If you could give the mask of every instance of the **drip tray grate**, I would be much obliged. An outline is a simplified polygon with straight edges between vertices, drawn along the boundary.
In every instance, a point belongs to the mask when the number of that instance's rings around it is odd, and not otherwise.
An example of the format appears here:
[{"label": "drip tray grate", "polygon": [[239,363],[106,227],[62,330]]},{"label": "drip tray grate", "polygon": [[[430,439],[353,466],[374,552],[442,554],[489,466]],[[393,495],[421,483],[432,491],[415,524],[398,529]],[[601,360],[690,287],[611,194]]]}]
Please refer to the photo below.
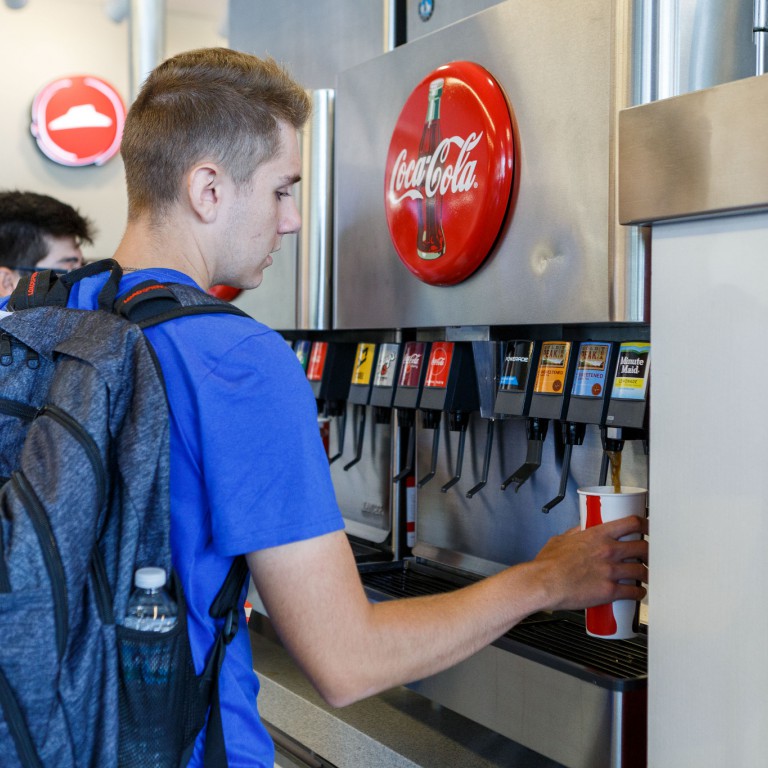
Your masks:
[{"label": "drip tray grate", "polygon": [[[642,634],[635,639],[609,641],[591,637],[586,634],[581,613],[538,614],[523,621],[498,640],[495,645],[549,666],[606,687],[627,687],[644,686],[647,679],[647,637]],[[360,567],[362,581],[368,592],[383,599],[421,596],[448,592],[477,580],[411,561],[379,564]]]}]

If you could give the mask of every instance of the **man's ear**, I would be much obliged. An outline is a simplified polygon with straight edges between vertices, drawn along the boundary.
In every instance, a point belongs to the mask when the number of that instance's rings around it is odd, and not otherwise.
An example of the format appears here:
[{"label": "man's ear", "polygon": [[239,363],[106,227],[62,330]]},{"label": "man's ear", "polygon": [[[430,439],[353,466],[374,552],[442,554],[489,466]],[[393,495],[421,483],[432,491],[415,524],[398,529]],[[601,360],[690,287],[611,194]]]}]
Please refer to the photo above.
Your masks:
[{"label": "man's ear", "polygon": [[17,272],[7,267],[0,266],[0,298],[3,298],[11,294],[19,281],[19,276]]},{"label": "man's ear", "polygon": [[221,169],[217,164],[210,162],[204,162],[191,169],[187,177],[187,190],[190,207],[196,216],[204,223],[210,223],[215,221],[222,203],[222,185],[225,177]]}]

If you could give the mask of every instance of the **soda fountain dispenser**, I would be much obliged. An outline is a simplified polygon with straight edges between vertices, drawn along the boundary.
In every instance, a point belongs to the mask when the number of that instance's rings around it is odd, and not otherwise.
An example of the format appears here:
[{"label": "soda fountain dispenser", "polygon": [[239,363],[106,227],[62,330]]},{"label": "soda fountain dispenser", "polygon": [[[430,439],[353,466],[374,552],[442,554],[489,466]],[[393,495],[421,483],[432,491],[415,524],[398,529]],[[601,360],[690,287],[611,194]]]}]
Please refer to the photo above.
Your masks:
[{"label": "soda fountain dispenser", "polygon": [[358,344],[348,394],[348,402],[354,405],[354,420],[356,429],[355,450],[354,458],[343,467],[347,471],[361,461],[366,423],[367,406],[370,400],[376,351],[376,344],[365,342]]},{"label": "soda fountain dispenser", "polygon": [[399,428],[403,431],[407,430],[407,445],[406,458],[404,464],[393,478],[393,482],[397,483],[409,477],[413,477],[415,461],[415,420],[414,415],[420,400],[427,367],[427,361],[429,356],[430,342],[424,341],[407,341],[404,347],[393,403],[398,419]]},{"label": "soda fountain dispenser", "polygon": [[608,399],[607,395],[610,390],[616,360],[617,344],[612,342],[585,341],[580,343],[575,358],[575,370],[565,420],[561,422],[561,436],[564,448],[561,470],[561,477],[558,495],[543,506],[541,511],[547,513],[565,498],[570,468],[572,450],[574,445],[582,445],[588,424],[599,425],[603,424],[607,409]]},{"label": "soda fountain dispenser", "polygon": [[[502,369],[494,408],[497,413],[515,417],[527,417],[533,394],[535,375],[541,351],[541,342],[529,340],[511,340],[506,343],[502,365]],[[532,453],[531,440],[534,430],[541,428],[537,419],[532,426],[529,421],[527,428],[529,439],[529,462],[536,463],[536,454]],[[519,470],[502,482],[500,490],[505,490],[511,483],[517,481]],[[543,421],[544,434],[539,442],[543,443],[548,423]],[[539,452],[538,463],[542,459]],[[537,448],[541,451],[541,444]]]},{"label": "soda fountain dispenser", "polygon": [[625,341],[620,344],[613,383],[604,424],[600,431],[604,452],[600,475],[600,485],[606,484],[609,466],[611,470],[611,482],[618,491],[620,484],[621,456],[625,440],[642,440],[647,454],[647,404],[650,369],[650,342]]},{"label": "soda fountain dispenser", "polygon": [[436,341],[432,343],[425,381],[418,408],[424,413],[424,427],[434,429],[430,472],[418,481],[417,485],[420,489],[436,475],[441,422],[443,412],[448,414],[449,431],[460,433],[454,475],[440,490],[446,492],[461,479],[466,431],[472,412],[478,409],[478,396],[474,362],[469,342]]},{"label": "soda fountain dispenser", "polygon": [[472,349],[477,379],[480,414],[482,418],[486,420],[486,436],[481,478],[470,490],[466,492],[466,497],[470,499],[486,486],[488,479],[496,422],[505,416],[494,410],[503,347],[502,343],[495,341],[478,340],[472,342]]},{"label": "soda fountain dispenser", "polygon": [[338,449],[334,456],[328,456],[331,464],[342,456],[346,425],[346,400],[348,393],[350,376],[354,362],[354,346],[347,343],[316,341],[311,345],[306,368],[306,374],[318,404],[318,416],[325,430],[323,438],[328,450],[328,442],[327,426],[332,417],[336,418],[338,434]]}]

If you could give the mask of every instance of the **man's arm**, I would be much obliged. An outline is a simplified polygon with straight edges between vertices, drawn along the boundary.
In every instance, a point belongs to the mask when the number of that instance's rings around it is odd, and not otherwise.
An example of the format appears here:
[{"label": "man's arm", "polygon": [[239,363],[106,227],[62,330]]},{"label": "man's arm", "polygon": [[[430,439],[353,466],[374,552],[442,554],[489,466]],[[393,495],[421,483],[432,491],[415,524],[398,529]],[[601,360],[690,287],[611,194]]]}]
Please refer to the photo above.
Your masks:
[{"label": "man's arm", "polygon": [[618,580],[646,581],[647,541],[618,542],[617,538],[644,530],[644,520],[628,518],[581,532],[574,530],[552,538],[533,561],[512,567],[469,586],[446,594],[371,603],[365,594],[346,535],[340,532],[248,554],[247,559],[257,590],[282,641],[324,699],[333,706],[343,706],[389,688],[434,674],[456,664],[490,643],[527,616],[540,610],[577,609],[621,599],[641,599],[646,591],[642,588]]}]

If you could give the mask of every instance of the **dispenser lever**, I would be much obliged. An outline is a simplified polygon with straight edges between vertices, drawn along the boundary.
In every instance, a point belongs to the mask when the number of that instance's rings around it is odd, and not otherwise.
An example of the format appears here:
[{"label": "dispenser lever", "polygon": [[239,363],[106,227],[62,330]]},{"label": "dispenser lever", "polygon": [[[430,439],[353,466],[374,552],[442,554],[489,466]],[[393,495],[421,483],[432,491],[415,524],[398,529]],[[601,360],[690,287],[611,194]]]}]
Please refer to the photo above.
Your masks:
[{"label": "dispenser lever", "polygon": [[460,481],[461,477],[466,434],[467,430],[466,423],[464,423],[460,429],[458,450],[457,454],[456,471],[452,479],[442,486],[440,490],[444,493]]},{"label": "dispenser lever", "polygon": [[487,484],[493,442],[495,419],[489,419],[487,426],[486,441],[483,465],[482,480],[478,483],[466,493],[466,498],[471,498]]},{"label": "dispenser lever", "polygon": [[542,507],[542,512],[547,513],[564,499],[566,492],[573,446],[582,444],[586,431],[586,425],[581,423],[567,422],[562,425],[562,434],[565,442],[558,495]]},{"label": "dispenser lever", "polygon": [[565,448],[558,495],[544,505],[541,511],[547,513],[555,506],[561,502],[565,497],[567,486],[570,463],[573,445],[567,444]]},{"label": "dispenser lever", "polygon": [[405,466],[403,470],[393,477],[393,484],[401,481],[413,473],[414,458],[415,450],[415,427],[411,426],[409,429],[408,444]]},{"label": "dispenser lever", "polygon": [[338,451],[334,456],[329,459],[329,464],[331,464],[337,460],[342,456],[346,427],[347,411],[345,407],[337,422],[338,446]]},{"label": "dispenser lever", "polygon": [[421,488],[433,478],[436,473],[438,454],[441,423],[439,419],[434,428],[433,444],[432,449],[432,454],[430,472],[420,480],[419,480],[416,487]]},{"label": "dispenser lever", "polygon": [[358,433],[356,443],[356,451],[354,459],[344,466],[343,469],[347,471],[361,460],[362,456],[364,435],[366,420],[366,406],[364,405],[355,404],[356,413],[359,414],[358,429]]},{"label": "dispenser lever", "polygon": [[516,493],[524,482],[529,479],[540,466],[543,452],[543,445],[548,427],[548,421],[534,418],[528,420],[528,444],[526,462],[501,484],[501,490],[505,490],[511,483],[516,483]]}]

